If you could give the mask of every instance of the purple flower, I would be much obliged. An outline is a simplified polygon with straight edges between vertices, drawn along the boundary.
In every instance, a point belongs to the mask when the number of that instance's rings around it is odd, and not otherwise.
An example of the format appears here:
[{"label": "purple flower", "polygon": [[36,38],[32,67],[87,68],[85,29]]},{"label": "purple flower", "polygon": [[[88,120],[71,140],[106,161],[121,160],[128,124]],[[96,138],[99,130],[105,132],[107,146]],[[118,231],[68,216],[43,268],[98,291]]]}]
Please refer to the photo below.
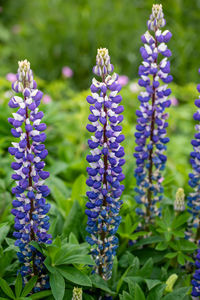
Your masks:
[{"label": "purple flower", "polygon": [[6,75],[6,79],[11,82],[15,82],[17,79],[16,74],[12,73],[9,73]]},{"label": "purple flower", "polygon": [[118,83],[122,86],[124,86],[128,84],[129,80],[128,76],[124,75],[120,75],[122,76],[118,76]]},{"label": "purple flower", "polygon": [[151,34],[148,30],[141,38],[144,45],[140,50],[143,60],[139,68],[139,73],[140,77],[138,84],[145,89],[138,97],[140,104],[140,109],[136,111],[137,121],[135,137],[136,145],[134,155],[136,159],[136,165],[135,174],[137,185],[135,189],[136,193],[136,200],[140,207],[136,209],[138,214],[144,216],[144,219],[147,224],[156,216],[160,216],[160,210],[157,204],[162,198],[163,188],[161,184],[163,179],[161,171],[164,170],[167,158],[164,154],[169,138],[166,137],[166,129],[168,125],[167,121],[168,115],[164,110],[172,104],[168,98],[172,91],[168,88],[167,84],[172,81],[172,76],[169,75],[170,69],[170,62],[167,60],[171,53],[166,44],[171,39],[171,34],[168,30],[162,31],[161,28],[166,24],[161,5],[153,5],[152,14],[148,23],[148,29],[152,31]]},{"label": "purple flower", "polygon": [[71,68],[67,66],[64,66],[62,69],[62,74],[64,78],[69,78],[73,76],[73,72]]},{"label": "purple flower", "polygon": [[9,107],[17,109],[12,118],[7,119],[13,127],[11,130],[13,136],[18,139],[8,150],[10,154],[14,156],[15,161],[11,165],[14,171],[12,177],[16,182],[16,186],[12,189],[12,193],[16,195],[13,204],[13,208],[11,212],[15,217],[15,230],[13,234],[17,239],[15,245],[19,247],[18,257],[22,267],[20,271],[25,283],[27,280],[27,276],[30,277],[34,275],[38,275],[38,281],[34,291],[49,288],[48,277],[43,262],[44,256],[29,243],[33,241],[46,244],[51,243],[51,235],[47,233],[49,226],[49,218],[47,214],[51,206],[46,202],[45,197],[49,195],[50,191],[44,180],[50,176],[48,172],[43,170],[45,164],[43,159],[47,156],[48,152],[45,148],[44,142],[46,138],[44,131],[46,128],[46,124],[42,122],[43,112],[39,111],[39,107],[43,93],[37,89],[37,85],[33,78],[32,70],[30,68],[30,63],[26,60],[19,62],[17,79],[12,85],[13,90],[21,95],[12,97],[9,102]]},{"label": "purple flower", "polygon": [[107,280],[111,277],[113,261],[118,245],[118,239],[115,235],[121,220],[119,213],[120,207],[122,203],[120,199],[124,186],[120,183],[124,178],[122,171],[122,167],[126,161],[123,159],[124,153],[124,149],[120,144],[124,139],[124,135],[121,134],[122,128],[121,123],[123,119],[123,106],[121,105],[122,97],[118,94],[121,89],[121,86],[118,81],[118,75],[115,73],[111,75],[113,71],[113,67],[110,62],[110,57],[106,48],[98,49],[96,60],[96,65],[93,69],[94,73],[102,78],[100,82],[93,78],[91,88],[91,95],[86,98],[90,106],[90,114],[88,118],[91,123],[87,125],[87,129],[92,135],[88,142],[90,153],[86,158],[90,166],[87,169],[88,175],[87,184],[90,188],[87,194],[89,200],[86,205],[86,213],[88,217],[87,227],[86,229],[89,234],[87,241],[92,247],[91,252],[96,264],[94,271],[100,275],[103,279]]}]

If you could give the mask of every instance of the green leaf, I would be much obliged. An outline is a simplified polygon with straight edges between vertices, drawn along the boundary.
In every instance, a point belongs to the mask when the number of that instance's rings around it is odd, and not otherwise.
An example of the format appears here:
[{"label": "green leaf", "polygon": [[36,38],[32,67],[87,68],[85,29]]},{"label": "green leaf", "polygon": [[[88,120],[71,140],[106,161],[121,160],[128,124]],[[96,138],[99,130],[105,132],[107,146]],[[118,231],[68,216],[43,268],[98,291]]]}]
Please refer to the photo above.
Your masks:
[{"label": "green leaf", "polygon": [[64,228],[63,230],[65,235],[69,235],[72,231],[77,237],[79,234],[79,230],[82,225],[83,217],[82,208],[79,203],[78,201],[74,201],[70,211],[66,219],[64,224]]},{"label": "green leaf", "polygon": [[39,300],[48,296],[52,295],[52,292],[50,290],[46,290],[44,291],[40,291],[42,292],[35,293],[32,295],[31,296],[31,300],[37,300],[38,299]]},{"label": "green leaf", "polygon": [[185,263],[185,259],[182,253],[178,253],[177,260],[178,258],[178,262],[180,265],[184,265]]},{"label": "green leaf", "polygon": [[76,284],[84,286],[92,286],[92,283],[89,277],[81,271],[77,269],[75,267],[61,266],[60,266],[56,268],[64,278]]},{"label": "green leaf", "polygon": [[159,243],[158,243],[155,249],[159,251],[163,251],[163,250],[167,249],[168,246],[166,242],[161,242]]},{"label": "green leaf", "polygon": [[185,296],[189,290],[191,288],[185,287],[181,288],[175,290],[164,297],[163,300],[178,300],[176,299],[182,300]]},{"label": "green leaf", "polygon": [[182,241],[181,239],[180,246],[180,250],[185,251],[190,251],[192,252],[197,249],[197,245],[195,243],[191,242],[188,240],[183,239]]},{"label": "green leaf", "polygon": [[72,244],[77,244],[78,246],[79,243],[74,233],[72,231],[69,236],[69,243]]},{"label": "green leaf", "polygon": [[35,276],[31,278],[25,286],[22,292],[21,297],[25,297],[31,292],[37,281],[38,277],[36,276]]},{"label": "green leaf", "polygon": [[182,214],[175,218],[172,223],[172,228],[175,229],[176,229],[182,225],[187,222],[189,215],[190,214],[186,212]]},{"label": "green leaf", "polygon": [[136,282],[135,285],[135,295],[134,300],[145,300],[145,296],[140,287]]},{"label": "green leaf", "polygon": [[144,281],[146,282],[148,289],[149,290],[150,290],[156,286],[162,283],[161,282],[160,280],[152,279],[145,279]]},{"label": "green leaf", "polygon": [[129,272],[132,268],[137,271],[139,267],[139,259],[136,257],[135,257],[132,262],[123,274],[119,280],[117,284],[117,289],[116,287],[117,293],[119,292],[123,282],[125,278]]},{"label": "green leaf", "polygon": [[153,266],[153,262],[152,258],[149,258],[145,263],[141,269],[139,270],[138,275],[145,278],[147,277],[151,277],[150,276],[152,272]]},{"label": "green leaf", "polygon": [[0,226],[0,246],[6,237],[10,229],[10,228],[9,224],[8,226],[6,222],[5,225],[3,222]]},{"label": "green leaf", "polygon": [[90,265],[94,265],[94,261],[92,259],[89,255],[83,255],[79,254],[81,255],[72,255],[64,259],[60,258],[60,260],[56,260],[55,263],[56,266],[60,265],[69,264],[77,264]]},{"label": "green leaf", "polygon": [[171,253],[167,253],[165,256],[166,258],[171,259],[177,256],[178,253],[176,252],[169,252]]},{"label": "green leaf", "polygon": [[151,289],[147,298],[147,300],[161,300],[161,298],[163,294],[163,292],[166,286],[166,284],[161,284],[159,285],[158,285]]},{"label": "green leaf", "polygon": [[72,201],[77,200],[80,204],[82,201],[84,195],[85,197],[86,191],[86,179],[85,175],[81,174],[75,181],[72,187],[72,193],[71,197]]},{"label": "green leaf", "polygon": [[15,296],[12,290],[9,286],[8,284],[4,279],[0,278],[0,286],[4,293],[12,299],[15,299]]},{"label": "green leaf", "polygon": [[122,295],[120,295],[120,300],[133,300],[133,297],[125,291],[124,290]]},{"label": "green leaf", "polygon": [[16,280],[15,287],[15,291],[16,297],[19,297],[21,295],[22,287],[22,277],[20,273],[19,273]]},{"label": "green leaf", "polygon": [[137,242],[132,246],[131,245],[130,249],[134,249],[139,247],[140,246],[151,244],[158,243],[164,241],[164,238],[160,236],[151,236],[153,237],[148,237]]},{"label": "green leaf", "polygon": [[50,284],[52,292],[53,295],[56,300],[62,300],[64,296],[65,290],[65,281],[63,277],[59,272],[55,272],[50,274]]}]

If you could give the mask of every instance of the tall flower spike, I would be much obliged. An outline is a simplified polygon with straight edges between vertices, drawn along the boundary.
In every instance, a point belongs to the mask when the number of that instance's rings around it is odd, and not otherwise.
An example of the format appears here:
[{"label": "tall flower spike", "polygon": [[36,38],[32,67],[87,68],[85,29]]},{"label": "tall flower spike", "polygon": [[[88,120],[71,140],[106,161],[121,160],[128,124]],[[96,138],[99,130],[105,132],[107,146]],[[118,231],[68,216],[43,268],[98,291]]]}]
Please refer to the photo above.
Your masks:
[{"label": "tall flower spike", "polygon": [[160,172],[165,168],[166,158],[164,152],[169,139],[166,135],[167,121],[168,115],[165,111],[165,108],[170,107],[171,101],[167,99],[171,92],[167,85],[173,79],[171,75],[168,75],[170,71],[170,62],[167,60],[171,53],[166,44],[170,39],[172,35],[168,30],[162,32],[160,28],[164,26],[165,24],[161,5],[153,5],[152,14],[148,23],[148,28],[151,32],[147,31],[141,38],[144,45],[140,50],[143,60],[142,64],[139,68],[139,72],[140,78],[138,82],[140,86],[145,88],[138,97],[140,103],[140,109],[136,111],[137,119],[136,131],[135,135],[137,144],[134,155],[136,159],[136,164],[135,175],[137,184],[136,193],[136,202],[142,206],[136,209],[138,215],[143,215],[147,225],[156,216],[160,216],[161,212],[157,204],[162,198],[163,190],[161,183],[163,179]]},{"label": "tall flower spike", "polygon": [[87,102],[91,104],[90,109],[91,113],[88,118],[92,124],[88,124],[86,128],[93,136],[88,141],[91,154],[87,156],[87,160],[91,166],[87,168],[88,175],[87,184],[90,188],[87,194],[89,200],[86,205],[86,213],[88,217],[87,228],[87,232],[91,235],[86,238],[88,242],[92,247],[91,252],[96,264],[94,271],[107,281],[111,276],[112,272],[113,258],[116,253],[118,245],[118,240],[115,235],[121,220],[119,213],[120,207],[122,203],[120,197],[124,188],[120,183],[124,178],[122,171],[122,167],[126,161],[122,158],[124,155],[124,149],[120,144],[124,139],[124,135],[121,134],[122,128],[120,124],[123,119],[122,113],[124,109],[119,103],[122,101],[122,97],[118,94],[121,89],[121,87],[117,80],[119,76],[115,73],[109,76],[113,71],[113,67],[110,63],[110,57],[106,48],[98,49],[96,60],[96,65],[93,69],[94,73],[101,77],[101,81],[97,81],[94,77],[91,87],[90,86],[92,95],[87,97]]},{"label": "tall flower spike", "polygon": [[45,164],[43,160],[48,153],[43,143],[47,137],[43,132],[46,128],[46,124],[40,122],[43,117],[43,112],[38,109],[43,93],[37,89],[37,85],[33,78],[33,74],[28,61],[26,60],[19,62],[17,81],[13,83],[12,88],[17,93],[21,93],[22,96],[13,96],[9,102],[10,108],[17,108],[17,112],[13,114],[13,118],[7,119],[12,126],[11,133],[18,141],[12,143],[13,147],[9,147],[9,153],[14,156],[15,161],[11,166],[14,171],[12,177],[16,182],[16,186],[12,189],[12,193],[16,195],[13,204],[13,208],[11,212],[15,217],[15,223],[14,227],[16,231],[13,234],[17,240],[15,244],[20,250],[17,254],[22,267],[20,271],[25,283],[30,276],[38,275],[38,281],[35,288],[35,292],[49,287],[48,280],[43,263],[43,255],[29,243],[33,241],[47,244],[51,243],[51,237],[47,232],[49,225],[49,218],[47,214],[51,206],[46,202],[45,198],[50,192],[48,186],[44,185],[44,180],[49,177],[49,173],[43,170]]},{"label": "tall flower spike", "polygon": [[[196,131],[194,138],[191,142],[192,146],[193,146],[193,150],[190,155],[190,160],[193,170],[193,172],[189,174],[189,185],[193,188],[193,192],[188,196],[188,203],[189,210],[188,210],[191,214],[191,218],[190,222],[189,227],[193,227],[197,228],[197,231],[196,240],[200,240],[200,220],[199,222],[200,216],[200,169],[199,165],[200,155],[200,105],[200,95],[199,98],[195,100],[195,104],[198,108],[197,112],[194,113],[193,118],[196,121],[198,121],[198,123],[195,127]],[[198,92],[200,93],[200,84],[198,84],[197,87]]]}]

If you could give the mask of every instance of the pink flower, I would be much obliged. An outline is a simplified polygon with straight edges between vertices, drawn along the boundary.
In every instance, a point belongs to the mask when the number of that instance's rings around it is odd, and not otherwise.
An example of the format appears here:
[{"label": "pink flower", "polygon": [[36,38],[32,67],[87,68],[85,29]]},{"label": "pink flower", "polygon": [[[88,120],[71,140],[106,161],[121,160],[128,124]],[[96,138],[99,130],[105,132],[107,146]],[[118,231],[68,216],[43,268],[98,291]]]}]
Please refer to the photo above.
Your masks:
[{"label": "pink flower", "polygon": [[130,86],[130,90],[132,93],[136,93],[140,91],[140,85],[139,87],[138,83],[134,82],[136,83],[131,83]]},{"label": "pink flower", "polygon": [[6,79],[11,82],[15,82],[17,79],[16,74],[12,73],[9,73],[6,75]]},{"label": "pink flower", "polygon": [[69,78],[73,76],[73,72],[71,68],[67,66],[64,66],[62,69],[62,74],[64,78]]},{"label": "pink flower", "polygon": [[178,106],[179,102],[174,96],[173,98],[172,96],[171,101],[172,106]]},{"label": "pink flower", "polygon": [[164,181],[164,177],[162,177],[157,181],[160,183],[162,183]]},{"label": "pink flower", "polygon": [[118,77],[118,83],[122,86],[124,86],[128,84],[129,80],[129,79],[126,75],[122,75]]},{"label": "pink flower", "polygon": [[46,104],[47,104],[52,102],[52,98],[48,95],[47,94],[43,96],[43,103]]}]

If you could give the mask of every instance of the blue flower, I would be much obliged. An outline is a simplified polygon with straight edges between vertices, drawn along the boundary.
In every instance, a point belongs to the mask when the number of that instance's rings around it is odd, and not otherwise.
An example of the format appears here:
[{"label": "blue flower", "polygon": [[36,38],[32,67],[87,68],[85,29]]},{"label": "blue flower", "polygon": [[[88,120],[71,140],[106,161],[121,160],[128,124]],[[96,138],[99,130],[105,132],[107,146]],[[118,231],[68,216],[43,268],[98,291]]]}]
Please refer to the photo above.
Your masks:
[{"label": "blue flower", "polygon": [[140,50],[143,60],[142,64],[139,68],[139,72],[140,78],[138,82],[140,86],[145,88],[138,97],[140,104],[140,109],[136,111],[137,121],[135,137],[136,146],[134,156],[136,159],[136,165],[135,174],[137,186],[135,190],[137,194],[136,199],[137,203],[142,206],[136,209],[137,214],[144,216],[145,223],[149,223],[156,216],[160,216],[161,212],[157,204],[162,198],[163,190],[161,183],[163,179],[161,171],[164,170],[167,158],[164,153],[166,149],[166,144],[170,141],[166,134],[166,129],[168,125],[167,121],[168,115],[164,110],[170,106],[171,102],[168,98],[172,91],[166,85],[172,81],[172,76],[169,75],[170,69],[170,62],[167,60],[171,53],[166,44],[170,39],[172,35],[168,30],[162,31],[161,28],[166,24],[161,5],[153,5],[152,13],[148,22],[148,29],[153,32],[151,34],[148,30],[141,38],[144,45]]},{"label": "blue flower", "polygon": [[17,81],[12,84],[13,90],[17,93],[21,93],[22,96],[13,96],[9,102],[9,107],[18,109],[16,113],[13,113],[13,118],[7,119],[12,126],[11,133],[18,141],[12,143],[13,147],[9,147],[8,152],[14,156],[15,162],[12,162],[11,166],[14,171],[12,178],[16,181],[16,186],[11,190],[15,197],[13,204],[12,214],[15,216],[15,223],[14,227],[16,231],[13,234],[16,239],[15,245],[19,247],[18,257],[22,267],[20,271],[23,277],[25,284],[29,276],[38,275],[38,281],[34,290],[36,291],[50,287],[49,286],[47,273],[43,263],[44,259],[43,255],[30,244],[33,241],[47,244],[51,243],[51,235],[47,233],[49,226],[49,219],[46,215],[50,209],[50,205],[46,202],[45,197],[49,195],[50,191],[48,187],[44,184],[44,180],[49,177],[49,173],[43,170],[45,166],[43,159],[47,156],[48,152],[45,148],[44,142],[47,136],[43,132],[46,128],[46,124],[41,122],[43,116],[43,112],[39,111],[39,107],[43,93],[37,89],[37,85],[33,78],[32,70],[30,68],[30,63],[26,60],[20,62],[17,77]]},{"label": "blue flower", "polygon": [[88,142],[90,153],[86,158],[90,166],[87,170],[89,176],[87,180],[87,184],[90,188],[87,194],[89,200],[86,206],[87,208],[85,212],[88,217],[87,227],[86,229],[89,234],[87,241],[92,247],[91,252],[96,264],[94,271],[107,280],[111,277],[112,271],[113,259],[116,253],[118,240],[115,235],[121,220],[119,212],[122,202],[120,199],[124,186],[120,183],[124,178],[122,171],[122,167],[126,161],[123,159],[124,153],[124,149],[120,144],[124,139],[124,135],[121,134],[122,128],[121,123],[123,120],[123,106],[119,104],[123,98],[118,94],[121,89],[117,74],[110,75],[113,71],[113,67],[110,62],[110,58],[107,49],[98,49],[96,60],[96,65],[93,69],[94,74],[100,76],[102,80],[100,81],[93,79],[91,87],[91,91],[92,95],[88,96],[87,100],[90,105],[90,114],[88,118],[91,123],[86,126],[88,130],[92,135]]}]

